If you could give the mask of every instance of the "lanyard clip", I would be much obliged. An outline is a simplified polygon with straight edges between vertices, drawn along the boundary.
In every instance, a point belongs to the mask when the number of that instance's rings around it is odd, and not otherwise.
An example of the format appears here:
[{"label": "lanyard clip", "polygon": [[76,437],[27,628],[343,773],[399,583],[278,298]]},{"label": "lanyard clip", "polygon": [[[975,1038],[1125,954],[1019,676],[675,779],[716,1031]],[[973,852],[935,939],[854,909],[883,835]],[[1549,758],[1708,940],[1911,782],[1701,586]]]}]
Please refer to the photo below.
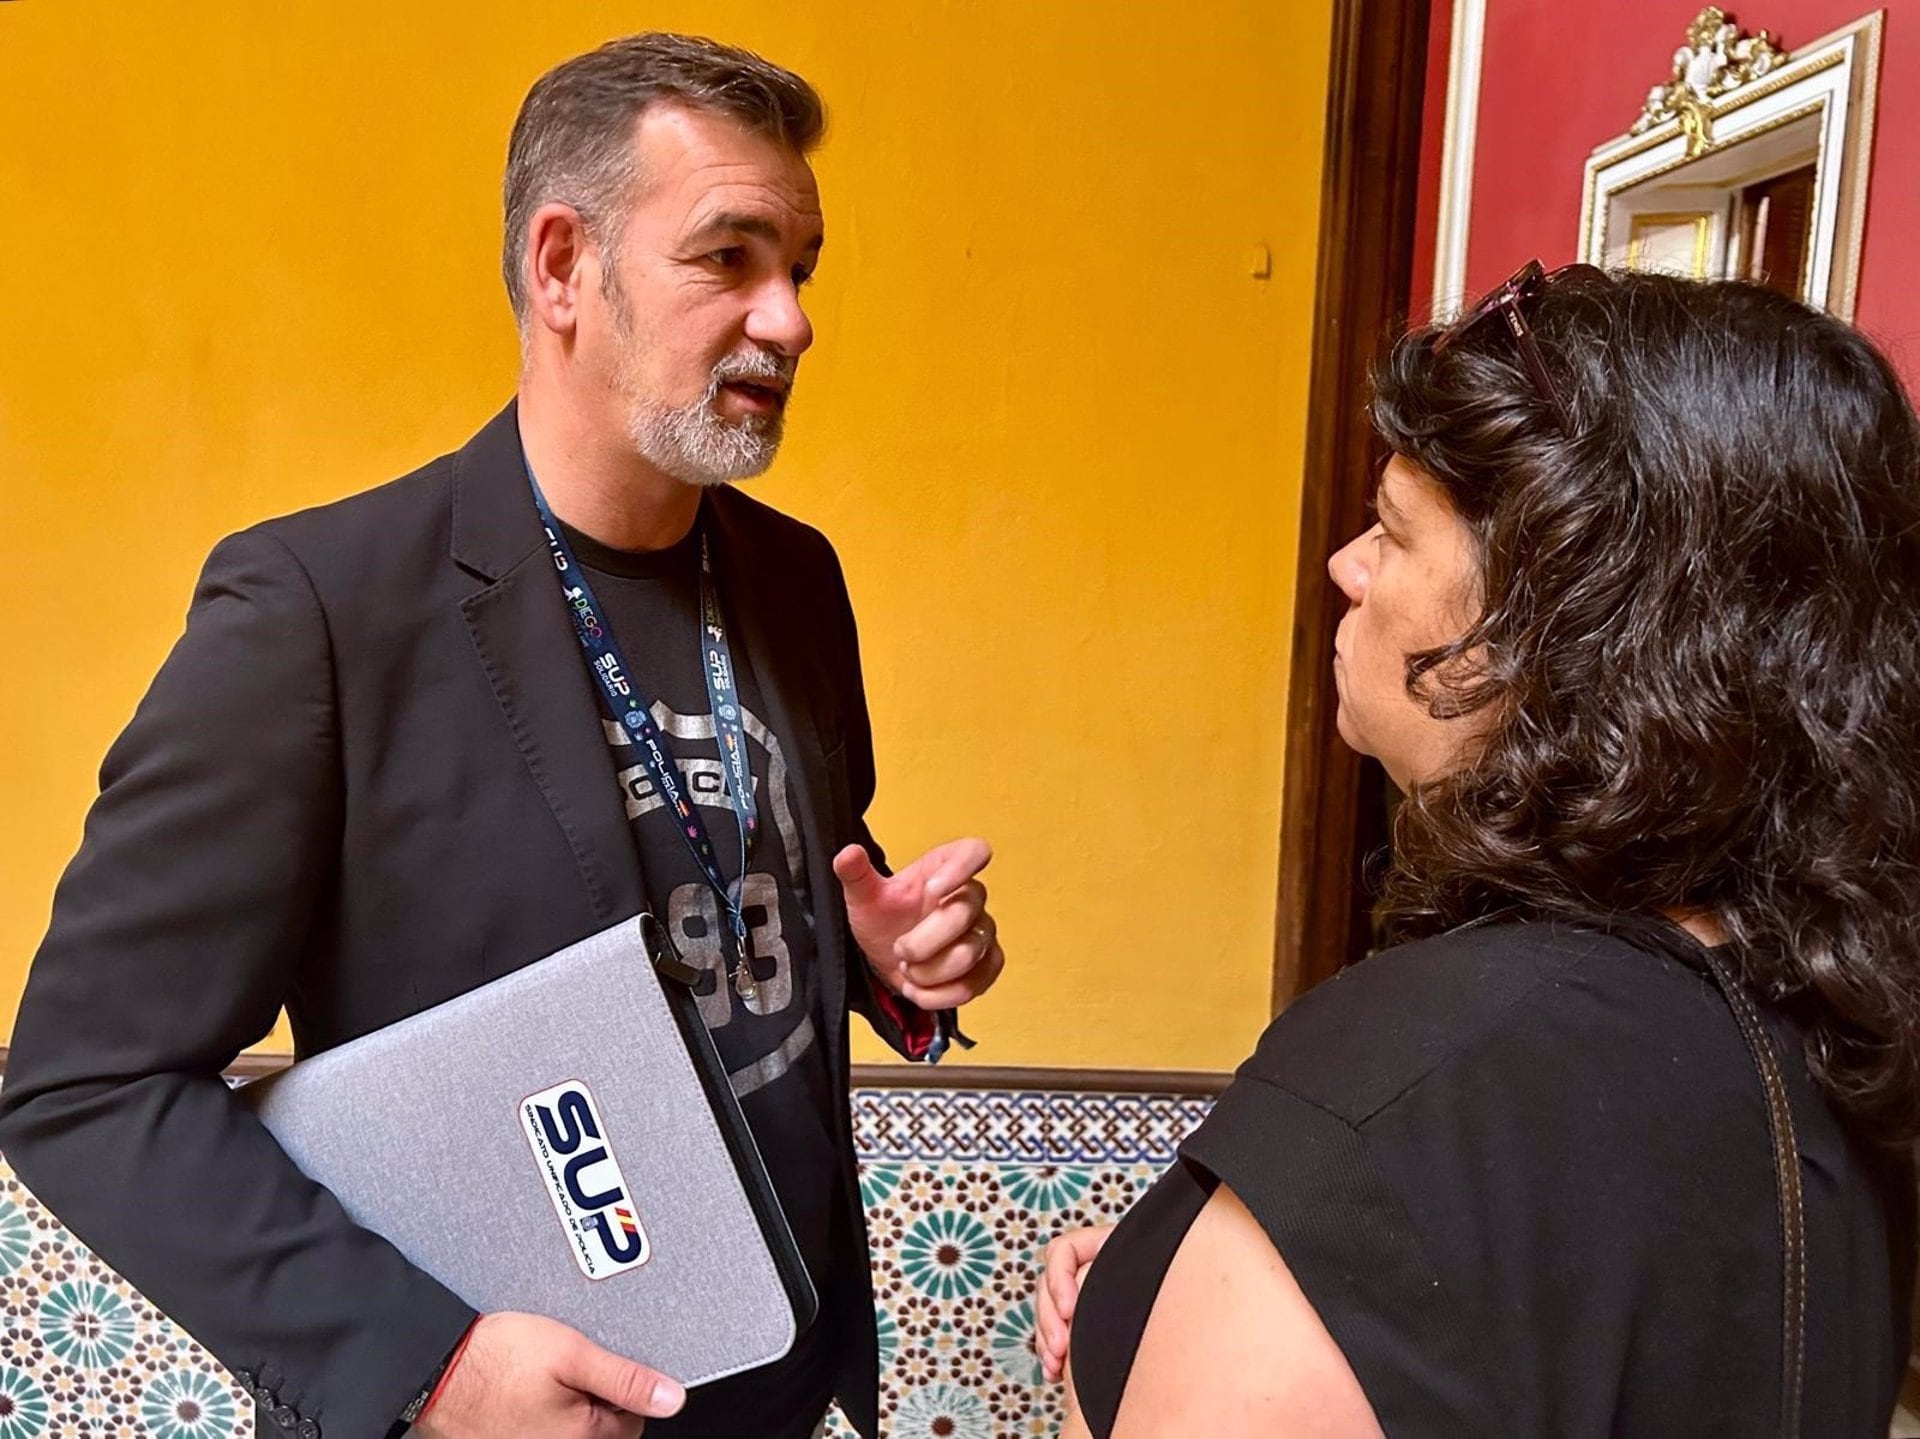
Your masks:
[{"label": "lanyard clip", "polygon": [[691,989],[699,982],[702,972],[680,958],[665,928],[651,912],[647,911],[640,915],[640,931],[643,950],[658,974]]}]

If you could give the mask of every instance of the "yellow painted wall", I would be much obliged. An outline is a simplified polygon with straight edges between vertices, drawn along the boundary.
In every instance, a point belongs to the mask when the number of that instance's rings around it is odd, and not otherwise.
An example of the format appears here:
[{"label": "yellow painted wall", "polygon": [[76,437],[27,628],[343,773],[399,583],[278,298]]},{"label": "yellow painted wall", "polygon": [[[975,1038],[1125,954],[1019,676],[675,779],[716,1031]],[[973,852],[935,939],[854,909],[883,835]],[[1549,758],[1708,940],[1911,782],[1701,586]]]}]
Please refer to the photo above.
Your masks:
[{"label": "yellow painted wall", "polygon": [[972,1017],[977,1063],[1230,1068],[1265,1023],[1331,0],[1222,0],[1138,9],[1082,0],[828,0],[815,4],[337,2],[14,0],[0,8],[0,659],[0,1014],[10,1017],[106,751],[177,632],[200,560],[223,532],[383,480],[461,442],[511,391],[516,348],[496,273],[499,167],[519,97],[551,62],[640,25],[713,31],[801,69],[828,97],[834,129],[819,159],[830,241],[812,305],[819,331],[782,461],[755,492],[821,526],[838,541],[861,613],[882,777],[875,828],[898,858],[955,832],[985,832],[1000,850],[990,876],[1013,964]]}]

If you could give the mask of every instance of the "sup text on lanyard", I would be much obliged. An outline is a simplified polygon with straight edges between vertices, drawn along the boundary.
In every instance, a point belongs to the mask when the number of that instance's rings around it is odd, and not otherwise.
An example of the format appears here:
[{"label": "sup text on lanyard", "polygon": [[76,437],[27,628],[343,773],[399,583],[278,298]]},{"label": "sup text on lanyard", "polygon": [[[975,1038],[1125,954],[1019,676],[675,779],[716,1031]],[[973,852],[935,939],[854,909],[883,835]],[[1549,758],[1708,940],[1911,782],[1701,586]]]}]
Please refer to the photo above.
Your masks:
[{"label": "sup text on lanyard", "polygon": [[569,613],[605,712],[638,749],[656,791],[705,880],[719,900],[734,938],[728,974],[742,999],[752,999],[757,989],[750,962],[750,934],[741,901],[747,863],[758,837],[759,819],[734,667],[714,578],[710,540],[703,520],[700,525],[700,603],[703,670],[729,795],[740,835],[737,877],[729,883],[719,864],[714,845],[652,714],[652,703],[641,693],[636,675],[623,656],[581,566],[528,465],[528,476]]}]

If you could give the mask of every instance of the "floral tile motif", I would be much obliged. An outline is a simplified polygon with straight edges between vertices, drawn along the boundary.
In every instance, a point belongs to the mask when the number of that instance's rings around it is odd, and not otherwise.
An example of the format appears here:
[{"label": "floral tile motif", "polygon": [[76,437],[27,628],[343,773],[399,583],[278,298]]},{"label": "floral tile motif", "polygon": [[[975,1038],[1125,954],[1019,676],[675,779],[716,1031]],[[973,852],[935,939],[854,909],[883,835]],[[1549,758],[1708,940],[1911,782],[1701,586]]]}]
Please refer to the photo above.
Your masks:
[{"label": "floral tile motif", "polygon": [[44,1390],[28,1373],[10,1366],[0,1367],[0,1439],[36,1439],[47,1425],[51,1412],[50,1405]]},{"label": "floral tile motif", "polygon": [[918,1291],[949,1302],[977,1292],[992,1274],[996,1253],[992,1234],[976,1216],[960,1208],[940,1208],[915,1221],[899,1248],[901,1263],[907,1279]]},{"label": "floral tile motif", "polygon": [[1019,1303],[1000,1311],[988,1344],[988,1352],[1001,1379],[1032,1389],[1045,1382],[1035,1342],[1035,1313],[1033,1299],[1023,1299]]},{"label": "floral tile motif", "polygon": [[130,1351],[135,1337],[135,1325],[130,1302],[104,1285],[89,1281],[59,1283],[43,1298],[40,1308],[40,1331],[54,1355],[81,1370],[101,1369],[116,1363]]},{"label": "floral tile motif", "polygon": [[903,1396],[893,1414],[890,1433],[898,1439],[995,1439],[991,1412],[985,1400],[977,1392],[943,1383],[936,1383],[912,1390]]},{"label": "floral tile motif", "polygon": [[[1062,1229],[1113,1220],[1135,1201],[1206,1113],[1210,1101],[1189,1096],[874,1088],[854,1092],[854,1130],[870,1232],[881,1356],[882,1432],[886,1439],[1053,1439],[1063,1420],[1060,1389],[1042,1382],[1033,1336],[1033,1290],[1041,1250]],[[0,1439],[251,1439],[252,1401],[208,1354],[66,1232],[0,1161]],[[844,1439],[854,1432],[835,1412],[826,1433]]]},{"label": "floral tile motif", "polygon": [[155,1439],[224,1439],[235,1432],[236,1421],[243,1411],[220,1381],[194,1369],[176,1369],[166,1372],[146,1386],[140,1407],[140,1419]]},{"label": "floral tile motif", "polygon": [[0,1268],[9,1273],[20,1269],[34,1243],[34,1226],[27,1213],[20,1205],[7,1198],[0,1198]]}]

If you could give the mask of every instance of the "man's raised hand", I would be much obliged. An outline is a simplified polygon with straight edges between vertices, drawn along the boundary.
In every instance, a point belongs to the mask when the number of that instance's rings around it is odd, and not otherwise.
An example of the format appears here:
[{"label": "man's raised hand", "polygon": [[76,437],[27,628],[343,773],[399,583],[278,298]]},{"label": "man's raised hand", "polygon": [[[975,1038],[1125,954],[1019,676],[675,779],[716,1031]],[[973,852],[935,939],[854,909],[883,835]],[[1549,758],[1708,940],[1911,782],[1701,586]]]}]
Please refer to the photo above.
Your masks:
[{"label": "man's raised hand", "polygon": [[987,911],[987,889],[978,877],[992,859],[992,848],[982,839],[966,838],[939,845],[893,876],[881,875],[862,846],[850,844],[835,857],[832,867],[844,890],[851,931],[873,970],[888,987],[925,1011],[953,1009],[980,995],[996,981],[1005,963],[994,920]]}]

